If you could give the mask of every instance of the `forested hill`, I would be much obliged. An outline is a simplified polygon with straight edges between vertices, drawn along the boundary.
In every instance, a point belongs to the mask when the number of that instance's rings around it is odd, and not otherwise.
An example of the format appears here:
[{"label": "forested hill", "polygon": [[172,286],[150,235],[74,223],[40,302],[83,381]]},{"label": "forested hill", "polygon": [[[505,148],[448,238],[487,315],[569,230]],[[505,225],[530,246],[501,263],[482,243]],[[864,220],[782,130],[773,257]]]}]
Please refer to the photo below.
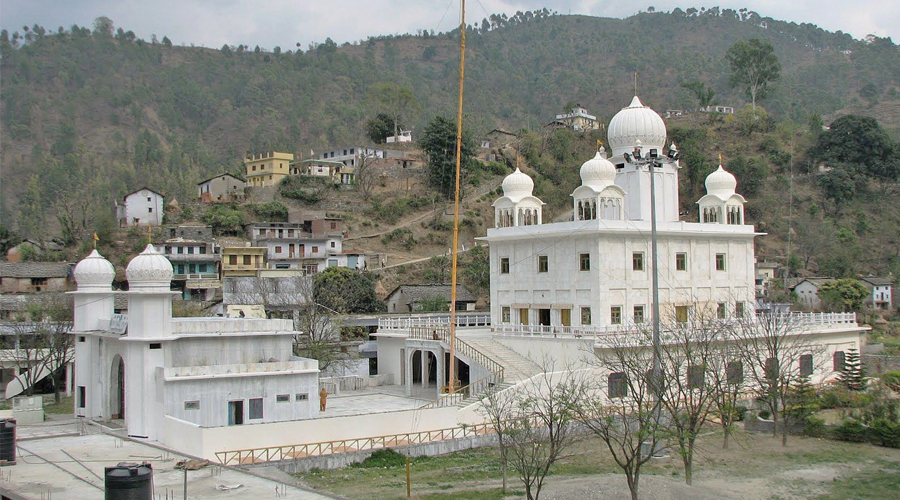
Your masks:
[{"label": "forested hill", "polygon": [[[387,36],[339,46],[328,40],[309,50],[264,49],[245,47],[202,48],[173,46],[160,34],[161,41],[139,40],[125,26],[116,30],[108,23],[103,29],[34,27],[17,34],[4,33],[0,42],[2,82],[2,222],[18,228],[24,213],[51,206],[62,199],[94,205],[96,212],[104,214],[113,198],[146,184],[180,199],[191,198],[197,182],[224,169],[236,170],[245,151],[285,150],[306,152],[364,139],[364,122],[377,112],[371,89],[384,82],[411,87],[419,109],[406,122],[419,130],[436,114],[452,114],[457,101],[458,33]],[[605,120],[630,101],[637,69],[637,87],[643,101],[658,110],[697,107],[692,95],[679,85],[689,81],[702,81],[715,90],[717,103],[738,106],[746,102],[741,92],[729,88],[725,51],[738,40],[756,37],[771,41],[783,67],[782,79],[762,105],[775,116],[790,113],[800,120],[816,112],[828,119],[843,111],[876,116],[894,136],[900,128],[900,113],[896,113],[900,92],[900,50],[890,39],[855,40],[846,34],[764,18],[752,12],[713,9],[702,12],[677,10],[672,13],[641,13],[625,20],[549,14],[545,11],[493,18],[473,24],[467,35],[466,111],[475,134],[495,128],[536,130],[569,102],[578,102]]]}]

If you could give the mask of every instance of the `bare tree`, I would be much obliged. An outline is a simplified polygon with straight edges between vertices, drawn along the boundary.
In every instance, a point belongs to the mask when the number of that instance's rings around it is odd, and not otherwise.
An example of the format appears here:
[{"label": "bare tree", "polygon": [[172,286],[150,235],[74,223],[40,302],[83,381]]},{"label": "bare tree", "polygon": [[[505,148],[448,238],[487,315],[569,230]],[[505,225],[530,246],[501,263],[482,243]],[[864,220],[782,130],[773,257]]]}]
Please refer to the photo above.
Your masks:
[{"label": "bare tree", "polygon": [[369,200],[376,185],[379,181],[379,170],[377,167],[377,158],[372,154],[367,153],[363,150],[360,154],[357,162],[355,175],[357,187],[364,201]]},{"label": "bare tree", "polygon": [[43,344],[46,350],[46,364],[49,369],[53,386],[55,403],[60,403],[61,397],[60,392],[66,367],[74,359],[73,337],[68,333],[72,330],[73,304],[71,298],[62,294],[42,294],[39,299],[36,315],[40,315],[39,332],[43,337]]},{"label": "bare tree", "polygon": [[[709,378],[709,383],[713,385],[713,404],[714,412],[723,431],[723,448],[728,448],[730,435],[735,423],[739,417],[736,409],[738,402],[744,394],[746,387],[744,383],[742,358],[740,349],[734,341],[718,343],[713,356],[709,357],[707,374]],[[727,339],[731,336],[724,331],[723,338]]]},{"label": "bare tree", "polygon": [[507,420],[512,417],[516,407],[516,392],[512,390],[500,390],[495,387],[480,402],[479,412],[486,418],[488,423],[494,431],[498,438],[498,446],[500,451],[502,464],[502,490],[504,494],[508,492],[508,457],[510,445],[507,430]]},{"label": "bare tree", "polygon": [[578,413],[576,409],[583,385],[581,374],[570,368],[557,372],[553,370],[553,362],[544,361],[544,373],[524,383],[500,393],[490,394],[482,404],[482,410],[500,438],[502,456],[517,472],[524,486],[528,500],[538,500],[544,482],[553,464],[564,457],[563,453],[576,439],[575,424]]},{"label": "bare tree", "polygon": [[764,314],[740,319],[732,329],[731,334],[735,346],[739,349],[743,363],[744,374],[750,379],[749,387],[772,414],[774,423],[773,437],[777,436],[779,419],[781,420],[782,444],[786,446],[789,429],[794,420],[793,412],[789,411],[792,403],[792,392],[795,386],[806,381],[815,370],[817,360],[821,360],[822,346],[811,342],[803,325],[796,316],[787,314]]},{"label": "bare tree", "polygon": [[714,378],[710,373],[717,365],[715,360],[719,355],[719,347],[723,339],[724,325],[708,308],[698,305],[692,309],[687,322],[670,324],[664,331],[660,349],[660,364],[665,383],[661,385],[660,404],[668,415],[666,435],[676,442],[683,462],[686,484],[692,484],[692,471],[696,440],[715,407],[717,385],[712,382]]},{"label": "bare tree", "polygon": [[652,357],[652,344],[647,332],[638,331],[634,333],[605,335],[598,341],[602,343],[595,350],[595,361],[600,375],[593,378],[599,383],[587,387],[578,409],[580,420],[605,443],[615,462],[624,471],[632,500],[637,500],[641,469],[651,458],[650,450],[655,450],[661,437],[660,420],[661,412],[657,410],[652,371],[648,370]]}]

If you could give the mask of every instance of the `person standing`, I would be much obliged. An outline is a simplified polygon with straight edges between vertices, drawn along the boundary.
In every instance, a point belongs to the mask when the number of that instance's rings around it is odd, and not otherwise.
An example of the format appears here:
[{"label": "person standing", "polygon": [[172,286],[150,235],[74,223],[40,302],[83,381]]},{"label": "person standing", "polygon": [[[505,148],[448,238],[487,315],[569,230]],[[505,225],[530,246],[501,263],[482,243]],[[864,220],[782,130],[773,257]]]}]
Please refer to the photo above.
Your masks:
[{"label": "person standing", "polygon": [[319,393],[320,401],[320,411],[323,412],[326,410],[326,402],[328,394],[325,388],[323,386]]}]

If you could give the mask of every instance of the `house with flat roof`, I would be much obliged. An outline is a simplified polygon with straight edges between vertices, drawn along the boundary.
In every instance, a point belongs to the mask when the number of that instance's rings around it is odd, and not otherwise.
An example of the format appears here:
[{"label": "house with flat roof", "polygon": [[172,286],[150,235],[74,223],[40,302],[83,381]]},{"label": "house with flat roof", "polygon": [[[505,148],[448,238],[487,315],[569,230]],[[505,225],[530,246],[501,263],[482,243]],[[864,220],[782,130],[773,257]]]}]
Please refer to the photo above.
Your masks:
[{"label": "house with flat roof", "polygon": [[290,164],[295,158],[293,153],[271,152],[257,154],[248,154],[244,160],[246,184],[247,187],[254,187],[277,186],[286,177],[290,174]]}]

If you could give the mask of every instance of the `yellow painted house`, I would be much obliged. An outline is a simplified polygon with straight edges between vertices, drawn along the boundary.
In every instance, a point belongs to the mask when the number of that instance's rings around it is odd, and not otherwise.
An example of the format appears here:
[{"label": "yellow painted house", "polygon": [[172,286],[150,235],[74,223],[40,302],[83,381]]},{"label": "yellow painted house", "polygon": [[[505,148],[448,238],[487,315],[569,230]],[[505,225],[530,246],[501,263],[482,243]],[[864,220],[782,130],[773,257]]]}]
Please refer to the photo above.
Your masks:
[{"label": "yellow painted house", "polygon": [[247,156],[244,160],[246,171],[245,177],[248,187],[277,186],[282,179],[290,175],[290,164],[294,159],[293,153],[268,152],[270,153],[252,154]]},{"label": "yellow painted house", "polygon": [[266,247],[223,247],[222,252],[222,277],[248,276],[256,276],[257,271],[266,268]]}]

